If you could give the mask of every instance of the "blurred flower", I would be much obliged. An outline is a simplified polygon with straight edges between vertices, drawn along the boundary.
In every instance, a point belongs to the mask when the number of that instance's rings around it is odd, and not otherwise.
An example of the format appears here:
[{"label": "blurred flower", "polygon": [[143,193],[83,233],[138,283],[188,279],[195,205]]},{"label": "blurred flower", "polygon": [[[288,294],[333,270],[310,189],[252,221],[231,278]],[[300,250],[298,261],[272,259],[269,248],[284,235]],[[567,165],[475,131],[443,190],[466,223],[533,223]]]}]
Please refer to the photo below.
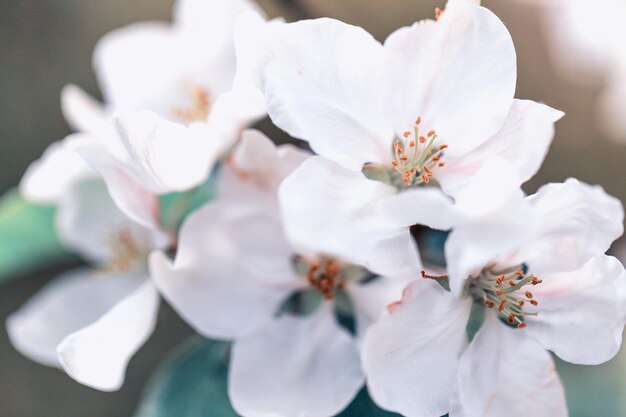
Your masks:
[{"label": "blurred flower", "polygon": [[[447,276],[423,275],[434,280],[449,279],[452,292],[448,293],[433,282],[415,281],[406,288],[401,301],[390,306],[388,314],[372,327],[364,346],[364,365],[371,394],[381,406],[408,415],[450,415],[519,416],[567,416],[563,390],[547,348],[566,361],[581,364],[599,364],[611,359],[619,350],[626,317],[626,272],[617,259],[603,254],[623,231],[623,208],[619,201],[609,196],[600,188],[569,180],[562,184],[548,184],[535,195],[524,198],[518,193],[511,193],[488,208],[478,208],[484,201],[462,201],[458,204],[473,204],[484,213],[458,223],[446,241]],[[470,322],[485,315],[475,335],[470,334]]]},{"label": "blurred flower", "polygon": [[[381,45],[362,29],[329,18],[283,25],[267,25],[256,54],[256,84],[265,95],[270,116],[275,123],[293,136],[306,140],[320,156],[309,159],[286,180],[281,190],[281,201],[285,208],[286,230],[292,240],[305,245],[314,245],[379,273],[417,272],[418,256],[409,234],[410,225],[421,224],[436,228],[449,228],[438,212],[472,180],[485,161],[494,156],[506,157],[517,172],[518,185],[526,181],[538,170],[553,136],[555,123],[563,114],[538,103],[513,99],[516,81],[515,52],[509,33],[499,19],[489,11],[463,0],[451,0],[437,21],[428,20],[397,30]],[[237,30],[255,25],[250,14],[239,17]]]},{"label": "blurred flower", "polygon": [[[63,243],[91,262],[93,268],[81,268],[61,275],[48,284],[7,320],[7,330],[12,344],[22,353],[32,359],[49,366],[62,367],[71,377],[84,384],[105,391],[118,390],[123,383],[126,366],[130,358],[150,336],[155,326],[159,302],[157,291],[148,278],[147,257],[152,249],[168,247],[169,238],[159,230],[146,228],[134,222],[122,213],[112,201],[103,182],[93,175],[69,181],[58,196],[57,233]],[[56,182],[60,173],[55,167],[64,152],[53,148],[37,164],[41,172],[54,172]],[[73,173],[67,170],[69,178]]]},{"label": "blurred flower", "polygon": [[363,384],[357,341],[336,319],[336,310],[356,315],[356,333],[359,338],[365,329],[382,311],[387,303],[400,293],[404,281],[373,277],[366,270],[333,255],[295,246],[284,237],[276,197],[278,185],[307,155],[287,145],[277,148],[258,132],[246,132],[230,163],[224,166],[218,199],[192,215],[182,228],[179,249],[173,264],[163,253],[155,253],[151,259],[151,269],[158,288],[179,313],[197,330],[207,337],[233,339],[229,376],[229,392],[234,408],[245,416],[330,416],[336,414],[349,404]]}]

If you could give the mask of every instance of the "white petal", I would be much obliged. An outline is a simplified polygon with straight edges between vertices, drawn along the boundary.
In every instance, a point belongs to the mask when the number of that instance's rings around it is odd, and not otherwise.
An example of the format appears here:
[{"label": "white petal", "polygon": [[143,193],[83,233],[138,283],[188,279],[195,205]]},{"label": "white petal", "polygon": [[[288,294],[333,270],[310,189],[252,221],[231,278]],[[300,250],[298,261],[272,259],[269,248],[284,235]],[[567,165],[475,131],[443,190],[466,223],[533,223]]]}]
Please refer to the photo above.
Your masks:
[{"label": "white petal", "polygon": [[382,47],[372,36],[360,28],[330,19],[318,19],[277,26],[266,48],[265,61],[261,66],[261,81],[270,116],[275,124],[293,136],[308,141],[315,152],[340,164],[349,169],[360,170],[365,162],[390,162],[392,133],[383,116],[383,104]]},{"label": "white petal", "polygon": [[129,159],[126,164],[140,182],[152,192],[161,194],[170,192],[187,190],[202,183],[207,177],[217,160],[236,138],[230,141],[213,138],[205,124],[195,124],[188,127],[162,119],[154,113],[143,111],[116,117],[115,122],[119,136],[128,154]]},{"label": "white petal", "polygon": [[72,148],[96,171],[101,175],[107,186],[110,195],[122,212],[140,224],[154,230],[159,230],[159,202],[156,196],[132,175],[125,164],[113,156],[108,146],[101,141],[93,137],[86,137],[73,143]]},{"label": "white petal", "polygon": [[261,208],[265,208],[274,213],[278,213],[278,188],[283,180],[311,155],[310,153],[299,149],[292,145],[285,145],[277,146],[260,131],[252,130],[247,130],[242,133],[240,141],[227,162],[221,166],[217,194],[221,200],[246,204]]},{"label": "white petal", "polygon": [[239,14],[246,12],[254,12],[260,15],[265,14],[260,7],[254,2],[250,0],[214,0],[210,1],[202,0],[178,0],[174,8],[173,13],[176,24],[181,30],[185,31],[202,32],[207,35],[206,39],[211,40],[217,44],[226,43],[227,39],[232,40],[233,22]]},{"label": "white petal", "polygon": [[95,176],[95,174],[82,158],[66,145],[70,142],[81,135],[71,135],[61,141],[52,143],[38,160],[29,165],[20,183],[20,193],[25,199],[42,204],[57,204],[73,182],[86,178]]},{"label": "white petal", "polygon": [[385,42],[390,89],[386,110],[397,134],[411,129],[417,117],[421,116],[425,133],[434,128],[439,135],[441,142],[450,145],[445,154],[452,156],[462,155],[487,140],[500,129],[504,123],[512,103],[516,81],[516,60],[514,47],[509,33],[501,21],[489,10],[471,4],[464,0],[450,0],[438,21],[423,21],[396,31]]},{"label": "white petal", "polygon": [[364,337],[368,328],[376,322],[384,312],[388,305],[400,299],[403,290],[415,277],[378,277],[372,281],[361,284],[348,285],[346,289],[353,303],[356,319],[356,335],[360,340]]},{"label": "white petal", "polygon": [[453,195],[467,185],[486,162],[495,156],[503,158],[510,164],[508,168],[516,173],[519,186],[530,179],[539,170],[554,136],[554,123],[563,116],[562,112],[553,109],[545,105],[531,101],[521,100],[514,100],[509,114],[503,127],[487,141],[469,153],[452,160],[446,159],[446,167],[437,172],[437,179],[446,193]]},{"label": "white petal", "polygon": [[536,308],[539,316],[527,318],[528,327],[524,330],[529,336],[537,339],[545,348],[553,351],[560,357],[569,362],[588,365],[600,364],[612,358],[620,349],[626,317],[626,272],[620,262],[612,257],[601,255],[587,262],[580,270],[557,274],[546,274],[541,276],[543,283],[533,287],[531,291],[539,304]]},{"label": "white petal", "polygon": [[326,417],[337,414],[349,404],[362,386],[364,380],[360,366],[358,349],[355,342],[346,330],[341,328],[332,315],[332,307],[325,305],[309,317],[301,318],[285,315],[255,334],[239,340],[233,345],[229,378],[229,394],[234,407],[240,414],[251,417]]},{"label": "white petal", "polygon": [[[460,401],[467,416],[499,417],[503,416],[512,417],[567,417],[567,410],[563,388],[550,355],[538,343],[526,337],[523,331],[511,328],[499,322],[495,315],[488,314],[483,326],[462,358],[460,364],[458,377]],[[452,413],[450,417],[458,417]]]},{"label": "white petal", "polygon": [[423,280],[410,283],[404,291],[401,302],[389,306],[389,312],[376,324],[372,326],[365,339],[363,350],[363,362],[370,394],[379,406],[409,416],[440,416],[448,413],[450,397],[454,388],[459,356],[468,343],[465,330],[470,311],[471,304],[457,299],[435,283]]},{"label": "white petal", "polygon": [[491,262],[509,258],[525,247],[536,234],[535,219],[517,184],[514,173],[508,170],[508,164],[500,158],[496,157],[486,163],[467,186],[458,194],[455,207],[459,214],[459,221],[448,237],[445,244],[445,254],[452,292],[458,295],[463,291],[465,280]]},{"label": "white petal", "polygon": [[110,116],[104,109],[101,103],[97,101],[78,86],[71,84],[67,84],[63,89],[61,95],[61,106],[63,114],[70,127],[77,131],[86,132],[95,132],[108,122]]},{"label": "white petal", "polygon": [[366,179],[362,173],[348,170],[333,162],[320,157],[310,157],[284,181],[279,190],[279,195],[287,232],[291,241],[302,247],[339,258],[363,266],[376,273],[395,276],[420,272],[420,263],[415,244],[410,235],[408,227],[402,227],[392,223],[379,207],[381,201],[396,193],[395,189],[382,183]]},{"label": "white petal", "polygon": [[306,281],[294,275],[291,265],[292,250],[284,240],[279,221],[265,213],[244,209],[239,206],[218,202],[209,204],[191,215],[182,227],[178,252],[174,264],[161,253],[152,254],[150,265],[153,280],[164,297],[190,325],[203,335],[219,338],[232,338],[247,334],[272,319],[282,303],[294,291],[307,285]]},{"label": "white petal", "polygon": [[528,247],[521,256],[535,274],[552,272],[571,271],[581,267],[589,259],[606,252],[614,240],[621,236],[623,232],[624,211],[621,202],[608,194],[599,186],[591,186],[569,178],[565,183],[544,185],[535,195],[526,198],[535,214],[539,218],[541,233],[539,237],[530,242]]},{"label": "white petal", "polygon": [[157,231],[148,229],[133,221],[122,212],[115,204],[109,195],[105,184],[97,178],[76,182],[67,191],[60,203],[56,221],[56,228],[60,239],[63,243],[93,262],[104,265],[113,260],[115,253],[115,245],[120,243],[118,238],[131,239],[133,245],[137,250],[137,259],[128,259],[132,262],[136,262],[136,266],[142,265],[149,251],[156,248],[165,246],[168,240],[166,236]]},{"label": "white petal", "polygon": [[393,195],[381,202],[380,207],[381,211],[387,215],[390,222],[399,226],[409,227],[416,224],[425,225],[431,228],[442,230],[448,230],[459,222],[459,214],[452,200],[437,188],[419,187],[421,188],[412,189]]},{"label": "white petal", "polygon": [[139,277],[119,274],[109,275],[86,269],[79,269],[62,274],[45,286],[25,304],[8,318],[6,325],[10,341],[21,353],[33,360],[49,366],[60,366],[56,352],[57,345],[68,335],[94,322],[141,283]]},{"label": "white petal", "polygon": [[92,324],[66,337],[57,348],[61,364],[70,377],[85,385],[104,391],[114,391],[119,389],[123,384],[126,367],[131,358],[150,336],[155,328],[159,304],[159,298],[155,288],[149,280],[145,280],[143,284],[116,304],[105,314]]}]

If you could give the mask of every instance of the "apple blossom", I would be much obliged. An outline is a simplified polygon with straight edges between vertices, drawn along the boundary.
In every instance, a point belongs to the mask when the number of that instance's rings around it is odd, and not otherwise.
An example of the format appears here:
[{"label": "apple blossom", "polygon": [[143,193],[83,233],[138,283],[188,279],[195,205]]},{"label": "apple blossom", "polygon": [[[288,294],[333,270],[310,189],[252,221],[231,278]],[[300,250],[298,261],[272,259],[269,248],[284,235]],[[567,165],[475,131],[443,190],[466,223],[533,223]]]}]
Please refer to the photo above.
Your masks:
[{"label": "apple blossom", "polygon": [[[463,0],[451,0],[436,21],[428,20],[397,30],[381,45],[362,29],[331,19],[320,19],[281,25],[266,25],[259,36],[260,51],[250,52],[247,44],[236,44],[241,54],[249,57],[253,82],[265,96],[269,114],[274,123],[295,137],[306,140],[320,156],[309,159],[286,180],[280,191],[288,234],[293,240],[306,245],[323,245],[325,251],[339,254],[373,270],[397,273],[401,270],[416,272],[417,258],[409,233],[409,225],[423,224],[436,228],[448,228],[437,215],[438,210],[467,185],[486,161],[495,156],[505,157],[516,172],[518,185],[525,182],[538,170],[554,134],[554,123],[563,113],[531,101],[513,100],[516,78],[515,51],[509,33],[499,19],[486,9]],[[414,211],[406,211],[401,221],[388,215],[387,207],[400,207],[408,200],[413,200]],[[247,13],[238,19],[236,32],[252,26],[255,17]]]},{"label": "apple blossom", "polygon": [[[233,340],[229,376],[229,395],[236,411],[247,416],[333,416],[348,405],[362,386],[364,380],[359,361],[358,339],[367,327],[402,288],[402,280],[372,276],[367,270],[330,254],[295,246],[284,236],[276,194],[280,181],[304,159],[305,154],[289,146],[274,147],[270,141],[257,132],[248,132],[228,163],[224,165],[219,188],[224,191],[217,199],[191,215],[182,227],[179,248],[173,263],[160,251],[151,256],[151,270],[158,289],[189,324],[206,337]],[[338,323],[336,311],[355,313],[357,338]]]},{"label": "apple blossom", "polygon": [[[451,416],[567,416],[563,390],[547,349],[566,361],[581,364],[598,364],[609,360],[618,352],[626,319],[626,272],[618,260],[603,254],[614,240],[622,234],[624,213],[621,203],[602,190],[571,179],[562,184],[548,184],[536,194],[525,198],[513,191],[485,209],[483,200],[461,195],[456,204],[475,205],[472,217],[459,218],[445,245],[447,275],[435,275],[423,272],[424,280],[413,281],[405,290],[401,301],[390,305],[388,313],[372,327],[365,341],[363,359],[370,393],[381,406],[408,416],[439,416],[449,412]],[[481,326],[470,333],[470,316],[474,319],[485,315]],[[449,280],[451,292],[446,291],[430,280]]]}]

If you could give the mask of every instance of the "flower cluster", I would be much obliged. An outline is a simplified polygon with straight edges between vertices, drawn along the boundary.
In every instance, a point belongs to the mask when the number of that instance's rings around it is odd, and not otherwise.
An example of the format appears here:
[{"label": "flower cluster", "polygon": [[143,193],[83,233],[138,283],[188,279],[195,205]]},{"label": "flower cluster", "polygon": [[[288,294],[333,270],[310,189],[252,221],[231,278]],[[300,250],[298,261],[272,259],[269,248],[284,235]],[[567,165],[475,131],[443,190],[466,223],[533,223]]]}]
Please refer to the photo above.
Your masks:
[{"label": "flower cluster", "polygon": [[[396,30],[382,44],[361,28],[326,18],[289,23],[265,18],[262,11],[246,0],[178,0],[172,25],[138,24],[106,34],[95,49],[94,63],[105,101],[100,104],[76,86],[65,87],[62,96],[64,115],[77,132],[53,145],[25,172],[20,191],[29,200],[58,206],[57,231],[63,243],[83,256],[90,266],[60,276],[9,318],[7,325],[12,344],[31,359],[61,368],[80,383],[108,392],[121,388],[127,363],[154,330],[161,296],[203,337],[230,340],[229,395],[236,412],[247,417],[331,417],[345,408],[365,384],[377,405],[409,417],[556,416],[567,416],[564,394],[549,351],[574,364],[600,364],[617,354],[626,320],[626,270],[606,252],[623,231],[623,205],[600,188],[571,179],[544,187],[527,197],[520,187],[539,170],[563,113],[538,102],[516,99],[516,57],[512,39],[502,22],[492,12],[471,0],[451,0],[434,18]],[[310,151],[290,145],[278,145],[250,125],[267,114],[276,126],[310,146]],[[420,255],[419,230],[447,232],[442,263]]]}]

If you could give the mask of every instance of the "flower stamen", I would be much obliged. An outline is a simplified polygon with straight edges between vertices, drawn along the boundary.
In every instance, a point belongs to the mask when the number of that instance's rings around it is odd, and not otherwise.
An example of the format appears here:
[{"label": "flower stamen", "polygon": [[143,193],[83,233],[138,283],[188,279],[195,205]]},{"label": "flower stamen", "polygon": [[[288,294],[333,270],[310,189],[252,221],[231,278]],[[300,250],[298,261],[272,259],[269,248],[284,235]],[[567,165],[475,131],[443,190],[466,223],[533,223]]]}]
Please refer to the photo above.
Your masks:
[{"label": "flower stamen", "polygon": [[212,108],[212,101],[209,92],[204,88],[197,86],[191,87],[189,92],[192,100],[192,105],[186,108],[182,107],[174,107],[171,111],[174,116],[175,117],[187,123],[190,123],[198,121],[206,121]]}]

